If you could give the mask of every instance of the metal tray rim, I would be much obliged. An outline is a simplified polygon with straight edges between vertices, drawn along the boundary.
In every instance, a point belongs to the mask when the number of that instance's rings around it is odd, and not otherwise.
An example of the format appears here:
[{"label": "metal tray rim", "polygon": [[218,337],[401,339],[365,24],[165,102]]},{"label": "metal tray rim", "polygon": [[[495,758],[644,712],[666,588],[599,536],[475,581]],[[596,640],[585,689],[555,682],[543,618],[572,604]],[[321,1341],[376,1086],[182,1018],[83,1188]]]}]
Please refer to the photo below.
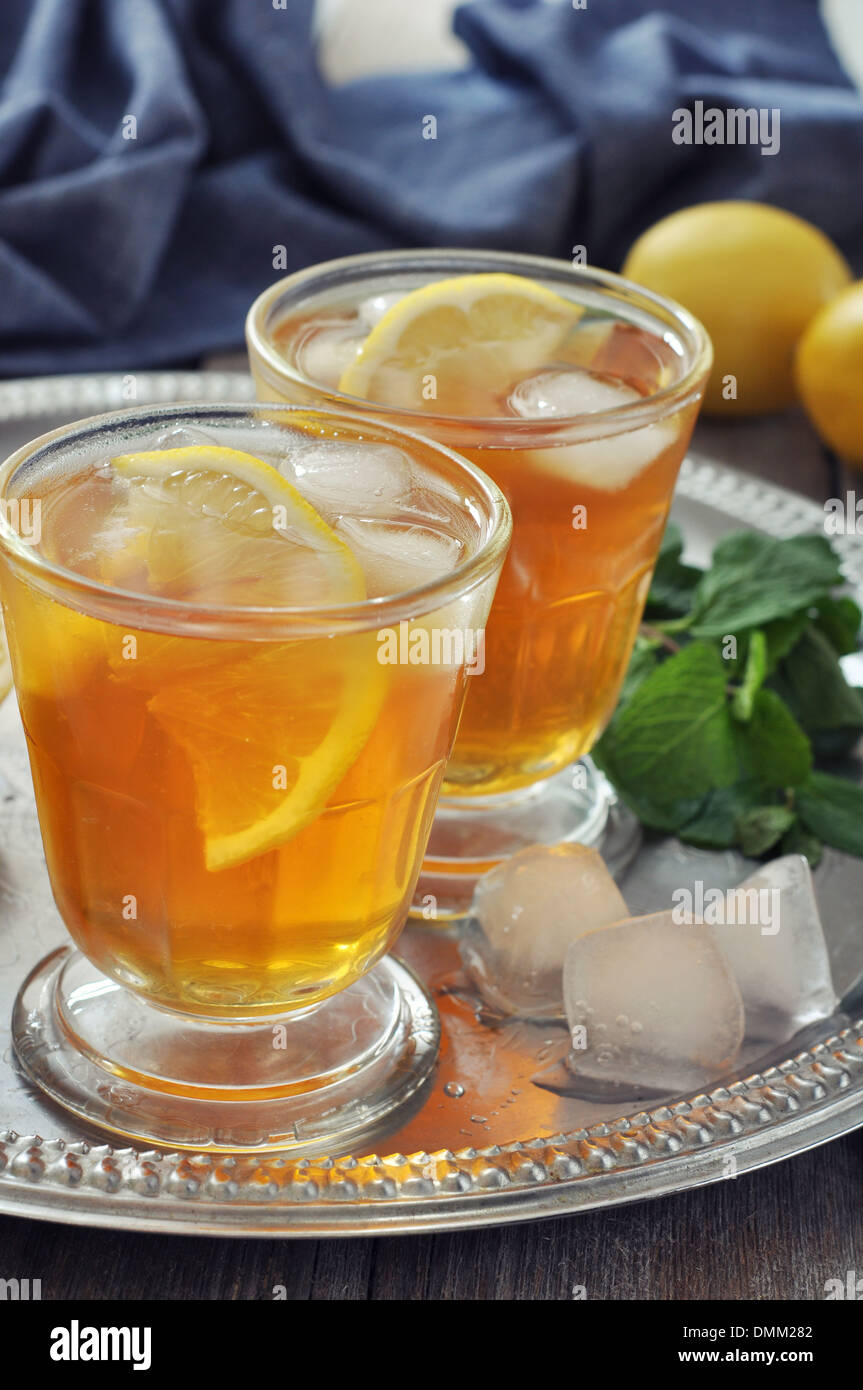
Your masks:
[{"label": "metal tray rim", "polygon": [[[574,1132],[486,1148],[403,1155],[286,1160],[273,1157],[164,1154],[5,1133],[0,1136],[0,1212],[91,1224],[218,1234],[274,1236],[368,1235],[496,1224],[632,1202],[737,1176],[828,1141],[863,1122],[863,1023],[863,1018],[775,1067],[707,1093]],[[158,1202],[158,1219],[133,1206],[139,1197]],[[76,1211],[66,1204],[74,1192],[81,1204]]]}]

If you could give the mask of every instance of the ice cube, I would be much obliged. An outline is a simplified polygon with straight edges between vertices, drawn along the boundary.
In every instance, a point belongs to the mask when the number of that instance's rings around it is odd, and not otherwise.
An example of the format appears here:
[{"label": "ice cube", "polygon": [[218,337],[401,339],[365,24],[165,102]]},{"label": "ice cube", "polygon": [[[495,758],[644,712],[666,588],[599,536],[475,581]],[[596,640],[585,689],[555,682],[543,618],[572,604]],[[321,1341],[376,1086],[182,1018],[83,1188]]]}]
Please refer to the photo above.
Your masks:
[{"label": "ice cube", "polygon": [[[661,421],[598,439],[531,450],[529,456],[533,464],[542,469],[601,490],[619,490],[675,441],[678,432],[673,424]],[[568,368],[544,371],[520,383],[510,395],[509,404],[515,413],[526,419],[551,419],[598,413],[645,399],[634,388],[583,369]]]},{"label": "ice cube", "polygon": [[328,520],[333,521],[344,515],[375,517],[389,517],[411,495],[412,473],[408,457],[397,447],[382,443],[321,440],[299,443],[281,463],[281,470]]},{"label": "ice cube", "polygon": [[448,534],[413,524],[385,523],[375,518],[342,516],[336,528],[361,564],[366,576],[368,597],[380,597],[397,594],[420,586],[445,576],[458,564],[464,550],[463,543]]},{"label": "ice cube", "polygon": [[356,357],[368,333],[359,330],[355,320],[335,320],[329,319],[309,326],[297,348],[297,365],[305,377],[314,382],[336,390],[343,373]]},{"label": "ice cube", "polygon": [[608,373],[620,378],[638,381],[642,387],[654,391],[671,378],[675,362],[679,360],[671,342],[645,330],[636,324],[617,322],[598,338],[595,354],[589,364],[594,371]]},{"label": "ice cube", "polygon": [[574,368],[545,370],[519,383],[510,395],[508,403],[515,414],[528,419],[543,419],[551,417],[569,417],[603,411],[643,399],[636,390],[621,382],[616,382],[587,370]]},{"label": "ice cube", "polygon": [[535,468],[564,477],[572,482],[603,491],[618,491],[625,487],[646,467],[677,442],[680,430],[671,422],[658,422],[599,439],[526,451],[525,456]]},{"label": "ice cube", "polygon": [[786,1042],[804,1027],[830,1016],[838,1006],[809,864],[803,855],[786,855],[763,866],[726,895],[721,914],[726,920],[715,928],[717,942],[735,976],[744,1001],[747,1038],[775,1042]]},{"label": "ice cube", "polygon": [[581,935],[567,950],[563,976],[566,1015],[573,1037],[572,1067],[577,1077],[590,1083],[613,1083],[635,1093],[655,1090],[669,1095],[701,1088],[720,1078],[732,1066],[744,1036],[744,1013],[740,990],[709,926],[679,923],[671,910],[615,923]]},{"label": "ice cube", "polygon": [[635,385],[643,392],[653,393],[675,377],[675,365],[681,363],[672,341],[654,334],[635,324],[603,319],[585,318],[578,323],[568,337],[564,349],[567,363],[587,368],[593,372],[616,378],[628,385]]},{"label": "ice cube", "polygon": [[404,297],[406,291],[392,291],[372,296],[362,301],[358,308],[358,320],[366,330],[370,331],[392,307]]},{"label": "ice cube", "polygon": [[218,447],[222,442],[218,436],[195,427],[185,426],[177,426],[160,434],[157,441],[157,448],[162,449],[171,449],[193,447]]},{"label": "ice cube", "polygon": [[461,953],[467,972],[485,999],[501,1012],[531,1017],[563,1017],[562,971],[568,946],[583,933],[629,915],[627,906],[599,853],[578,843],[553,846],[533,845],[508,858],[481,878],[475,891],[472,920],[461,939]]}]

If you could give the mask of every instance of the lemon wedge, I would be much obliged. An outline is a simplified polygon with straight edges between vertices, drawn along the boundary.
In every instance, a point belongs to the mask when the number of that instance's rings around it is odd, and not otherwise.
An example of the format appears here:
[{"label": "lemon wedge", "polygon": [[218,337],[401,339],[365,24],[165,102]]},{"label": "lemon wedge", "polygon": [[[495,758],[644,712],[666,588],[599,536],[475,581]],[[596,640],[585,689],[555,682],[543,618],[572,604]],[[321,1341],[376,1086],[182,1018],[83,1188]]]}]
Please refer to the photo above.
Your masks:
[{"label": "lemon wedge", "polygon": [[405,295],[382,316],[339,381],[340,392],[391,406],[454,415],[499,415],[501,400],[517,382],[554,359],[555,354],[583,312],[581,307],[527,278],[503,273],[488,273],[437,280]]},{"label": "lemon wedge", "polygon": [[[192,771],[207,870],[218,871],[240,865],[285,843],[320,815],[331,795],[359,755],[376,722],[386,690],[387,671],[378,663],[376,635],[368,632],[283,641],[221,640],[139,631],[133,651],[117,652],[110,661],[114,677],[146,693],[148,709],[188,758]],[[364,574],[352,551],[273,466],[239,451],[218,447],[193,447],[118,456],[111,462],[129,486],[123,532],[127,542],[112,558],[115,577],[145,567],[146,590],[205,604],[348,604],[365,598]]]}]

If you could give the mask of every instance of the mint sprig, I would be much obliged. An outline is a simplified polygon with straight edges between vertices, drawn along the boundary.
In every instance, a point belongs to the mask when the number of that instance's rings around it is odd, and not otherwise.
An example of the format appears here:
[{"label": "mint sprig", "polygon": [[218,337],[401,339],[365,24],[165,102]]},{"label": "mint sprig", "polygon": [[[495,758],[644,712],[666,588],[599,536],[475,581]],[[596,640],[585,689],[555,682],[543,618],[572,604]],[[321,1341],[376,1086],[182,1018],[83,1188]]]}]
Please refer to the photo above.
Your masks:
[{"label": "mint sprig", "polygon": [[862,613],[852,598],[833,592],[843,584],[838,560],[825,536],[807,535],[781,540],[751,532],[728,535],[717,546],[707,571],[683,563],[680,532],[670,525],[663,541],[641,629],[618,708],[592,756],[644,824],[704,847],[737,848],[755,857],[798,851],[817,864],[824,843],[863,856],[863,787],[818,768],[818,761],[849,752],[863,735],[863,693],[847,683],[838,658],[858,648]]}]

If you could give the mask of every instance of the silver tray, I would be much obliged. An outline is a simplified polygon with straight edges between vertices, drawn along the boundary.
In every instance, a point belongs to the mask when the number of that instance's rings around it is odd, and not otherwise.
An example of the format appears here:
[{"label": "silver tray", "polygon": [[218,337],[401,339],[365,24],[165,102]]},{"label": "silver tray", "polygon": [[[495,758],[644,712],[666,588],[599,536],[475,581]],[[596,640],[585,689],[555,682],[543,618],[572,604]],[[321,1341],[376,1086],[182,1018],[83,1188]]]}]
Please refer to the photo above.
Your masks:
[{"label": "silver tray", "polygon": [[[838,991],[847,1010],[770,1056],[745,1054],[736,1074],[707,1092],[633,1110],[617,1101],[588,1102],[558,1095],[546,1083],[567,1044],[563,1026],[481,1022],[460,966],[455,935],[442,928],[407,927],[398,952],[434,989],[443,1021],[443,1048],[435,1077],[412,1111],[398,1116],[398,1128],[372,1138],[376,1152],[334,1157],[193,1156],[113,1148],[41,1097],[17,1070],[9,1042],[9,1021],[17,988],[34,962],[67,938],[51,897],[41,849],[23,735],[13,699],[0,706],[0,1211],[86,1225],[240,1236],[366,1235],[499,1224],[630,1202],[728,1178],[818,1145],[863,1123],[863,990],[863,936],[847,906],[860,896],[861,864],[829,850],[815,876]],[[249,377],[232,372],[163,372],[0,382],[0,454],[64,421],[131,403],[149,403],[186,399],[241,400],[253,395]],[[782,536],[823,527],[823,510],[803,498],[701,458],[689,458],[682,471],[673,510],[687,537],[688,558],[703,563],[721,533],[742,524]],[[737,854],[707,854],[667,841],[643,851],[622,887],[634,912],[668,906],[671,888],[697,876],[718,884],[736,883],[749,867]],[[863,592],[863,544],[853,537],[840,540],[849,584]]]}]

